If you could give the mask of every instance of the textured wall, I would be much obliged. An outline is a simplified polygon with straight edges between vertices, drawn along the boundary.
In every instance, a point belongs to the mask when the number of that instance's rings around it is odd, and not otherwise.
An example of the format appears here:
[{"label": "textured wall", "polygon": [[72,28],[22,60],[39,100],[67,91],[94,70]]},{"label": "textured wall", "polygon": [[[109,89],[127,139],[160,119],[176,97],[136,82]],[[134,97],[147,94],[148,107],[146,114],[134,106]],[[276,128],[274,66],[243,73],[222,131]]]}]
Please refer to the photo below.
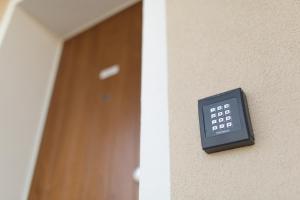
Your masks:
[{"label": "textured wall", "polygon": [[[167,0],[169,72],[169,91],[171,146],[171,186],[172,200],[265,200],[300,199],[300,0],[294,0],[185,0]],[[238,87],[242,87],[247,95],[256,141],[254,146],[248,147],[207,155],[201,148],[199,133],[197,110],[197,99]]]}]

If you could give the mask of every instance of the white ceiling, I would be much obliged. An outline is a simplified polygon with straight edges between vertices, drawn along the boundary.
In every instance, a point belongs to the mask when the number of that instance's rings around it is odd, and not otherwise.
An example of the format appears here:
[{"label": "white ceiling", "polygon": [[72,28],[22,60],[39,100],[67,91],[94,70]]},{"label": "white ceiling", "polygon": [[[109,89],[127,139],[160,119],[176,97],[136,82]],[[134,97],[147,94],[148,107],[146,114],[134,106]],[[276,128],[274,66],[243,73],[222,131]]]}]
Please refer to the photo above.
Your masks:
[{"label": "white ceiling", "polygon": [[98,22],[114,14],[139,1],[140,0],[23,0],[20,5],[24,9],[30,14],[52,31],[58,35],[64,38],[68,38],[75,35],[84,30],[94,25]]}]

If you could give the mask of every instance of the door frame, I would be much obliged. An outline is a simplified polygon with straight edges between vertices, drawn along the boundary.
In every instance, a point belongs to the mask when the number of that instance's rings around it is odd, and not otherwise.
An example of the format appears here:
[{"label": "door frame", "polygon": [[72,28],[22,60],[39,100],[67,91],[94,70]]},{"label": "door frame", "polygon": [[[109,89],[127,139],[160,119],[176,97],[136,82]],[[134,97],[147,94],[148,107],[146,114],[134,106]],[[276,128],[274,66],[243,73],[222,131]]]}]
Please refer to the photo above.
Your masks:
[{"label": "door frame", "polygon": [[141,113],[141,137],[140,152],[141,178],[139,192],[140,200],[170,200],[170,161],[169,138],[168,95],[168,76],[167,53],[166,16],[166,0],[143,0],[143,21],[142,78]]}]

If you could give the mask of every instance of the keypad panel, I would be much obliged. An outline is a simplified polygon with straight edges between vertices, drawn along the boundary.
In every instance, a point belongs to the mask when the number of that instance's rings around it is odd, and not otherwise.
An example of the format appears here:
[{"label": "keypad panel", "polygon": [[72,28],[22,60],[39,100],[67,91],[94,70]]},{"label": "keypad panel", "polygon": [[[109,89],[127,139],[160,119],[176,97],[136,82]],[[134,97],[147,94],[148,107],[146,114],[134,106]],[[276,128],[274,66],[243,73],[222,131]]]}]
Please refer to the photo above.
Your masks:
[{"label": "keypad panel", "polygon": [[203,106],[204,116],[205,125],[206,133],[206,137],[216,136],[217,135],[224,134],[236,131],[241,129],[240,117],[239,116],[237,101],[235,98],[232,98],[227,100],[206,106]]}]

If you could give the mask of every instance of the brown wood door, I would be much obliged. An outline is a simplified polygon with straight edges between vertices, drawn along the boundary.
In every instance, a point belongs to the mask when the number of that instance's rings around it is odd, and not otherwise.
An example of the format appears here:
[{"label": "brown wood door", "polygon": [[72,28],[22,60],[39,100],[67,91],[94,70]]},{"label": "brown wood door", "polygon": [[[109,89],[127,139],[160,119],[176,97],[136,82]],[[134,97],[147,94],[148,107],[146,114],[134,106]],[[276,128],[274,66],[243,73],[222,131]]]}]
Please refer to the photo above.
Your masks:
[{"label": "brown wood door", "polygon": [[[141,78],[141,28],[142,10],[141,3],[139,3],[114,16],[85,32],[65,42],[59,70],[37,163],[29,197],[30,200],[137,200],[138,186],[132,179],[132,174],[139,162],[140,94]],[[101,70],[115,64],[120,65],[120,72],[116,76],[103,80],[98,77]]]},{"label": "brown wood door", "polygon": [[1,21],[4,14],[6,10],[8,2],[8,0],[0,0],[0,21]]}]

